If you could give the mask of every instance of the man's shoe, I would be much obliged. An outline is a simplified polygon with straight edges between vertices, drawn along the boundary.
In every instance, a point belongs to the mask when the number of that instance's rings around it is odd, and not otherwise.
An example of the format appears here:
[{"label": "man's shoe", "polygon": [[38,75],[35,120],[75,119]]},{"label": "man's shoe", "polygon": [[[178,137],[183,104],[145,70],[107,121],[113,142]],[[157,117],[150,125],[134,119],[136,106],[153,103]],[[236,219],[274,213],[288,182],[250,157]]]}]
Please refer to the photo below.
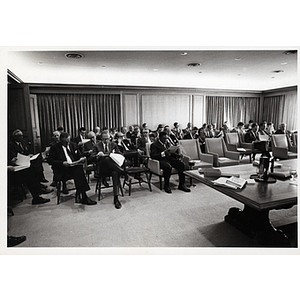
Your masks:
[{"label": "man's shoe", "polygon": [[32,202],[33,206],[35,204],[43,204],[51,201],[49,200],[51,199],[45,199],[41,197],[36,197],[38,198],[33,198]]},{"label": "man's shoe", "polygon": [[25,241],[26,240],[26,236],[15,237],[13,236],[8,236],[7,239],[7,247],[13,247]]},{"label": "man's shoe", "polygon": [[116,209],[120,209],[122,206],[120,202],[116,196],[114,199],[114,204]]},{"label": "man's shoe", "polygon": [[180,185],[179,184],[178,189],[183,191],[186,192],[190,192],[191,190],[184,185]]},{"label": "man's shoe", "polygon": [[48,194],[54,191],[54,189],[44,188],[42,188],[40,192],[40,194]]},{"label": "man's shoe", "polygon": [[94,201],[87,197],[88,198],[82,199],[81,203],[87,205],[96,205],[97,203],[98,202]]},{"label": "man's shoe", "polygon": [[164,189],[166,193],[171,194],[172,192],[169,186],[165,186]]}]

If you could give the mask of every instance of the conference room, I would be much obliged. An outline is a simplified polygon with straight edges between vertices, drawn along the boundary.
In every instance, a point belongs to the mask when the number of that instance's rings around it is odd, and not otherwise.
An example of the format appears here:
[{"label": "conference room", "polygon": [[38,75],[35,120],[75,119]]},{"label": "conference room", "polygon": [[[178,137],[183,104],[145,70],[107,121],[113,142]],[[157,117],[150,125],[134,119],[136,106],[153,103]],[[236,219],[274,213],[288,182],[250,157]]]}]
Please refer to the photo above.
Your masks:
[{"label": "conference room", "polygon": [[[108,247],[123,253],[145,252],[155,248],[161,253],[172,250],[181,253],[203,253],[220,249],[244,249],[281,248],[292,250],[298,248],[297,213],[297,152],[298,100],[297,49],[174,49],[126,49],[96,50],[51,48],[38,50],[16,48],[7,53],[7,146],[9,154],[13,145],[22,148],[8,156],[8,178],[7,197],[8,219],[8,247],[59,251],[84,247],[91,251],[112,251]],[[57,176],[64,163],[68,165],[68,177]],[[62,144],[66,160],[59,162],[58,151]],[[35,196],[33,178],[38,177],[39,191]],[[67,155],[68,146],[77,156]],[[86,188],[81,188],[83,180]]]}]

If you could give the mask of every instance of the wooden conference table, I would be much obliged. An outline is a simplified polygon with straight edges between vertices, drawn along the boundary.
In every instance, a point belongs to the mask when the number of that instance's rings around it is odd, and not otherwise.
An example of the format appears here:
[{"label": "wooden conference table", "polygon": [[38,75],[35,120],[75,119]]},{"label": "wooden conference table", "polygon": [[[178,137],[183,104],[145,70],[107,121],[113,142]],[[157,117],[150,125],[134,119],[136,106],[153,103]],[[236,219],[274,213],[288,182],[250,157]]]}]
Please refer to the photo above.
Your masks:
[{"label": "wooden conference table", "polygon": [[[280,230],[275,229],[270,222],[269,217],[269,211],[275,209],[281,209],[290,208],[297,204],[297,193],[298,189],[297,185],[291,185],[289,179],[285,180],[279,180],[278,178],[276,183],[271,183],[257,182],[253,185],[247,184],[241,189],[233,189],[214,185],[212,181],[219,177],[209,177],[201,175],[196,169],[183,172],[191,178],[195,179],[228,196],[244,204],[244,208],[242,211],[235,207],[229,209],[228,213],[225,217],[225,221],[231,224],[255,240],[259,244],[267,246],[290,246],[290,242],[287,236]],[[224,173],[239,174],[241,178],[247,179],[256,172],[256,168],[250,164],[245,165],[240,165],[218,168]],[[280,161],[282,168],[275,168],[274,172],[279,173],[289,171],[290,168],[297,169],[297,159]]]}]

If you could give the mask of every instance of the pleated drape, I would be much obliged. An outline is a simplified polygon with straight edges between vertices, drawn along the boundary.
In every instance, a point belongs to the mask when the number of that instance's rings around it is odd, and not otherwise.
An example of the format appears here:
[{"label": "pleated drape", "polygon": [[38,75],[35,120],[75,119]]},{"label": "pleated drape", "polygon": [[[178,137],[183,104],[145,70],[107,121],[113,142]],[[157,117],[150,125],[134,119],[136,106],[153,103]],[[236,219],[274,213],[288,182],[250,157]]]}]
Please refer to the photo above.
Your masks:
[{"label": "pleated drape", "polygon": [[120,94],[37,94],[38,111],[39,115],[42,150],[50,143],[52,133],[58,126],[63,126],[65,131],[70,133],[71,137],[75,137],[78,133],[78,129],[83,125],[89,131],[94,129],[98,124],[102,129],[105,125],[110,128],[115,127],[119,128],[121,125],[121,115]]},{"label": "pleated drape", "polygon": [[217,123],[217,127],[221,127],[224,121],[227,121],[229,127],[233,127],[237,125],[237,123],[241,121],[247,123],[250,119],[258,121],[259,113],[260,97],[240,97],[218,96],[206,96],[207,118],[207,124]]}]

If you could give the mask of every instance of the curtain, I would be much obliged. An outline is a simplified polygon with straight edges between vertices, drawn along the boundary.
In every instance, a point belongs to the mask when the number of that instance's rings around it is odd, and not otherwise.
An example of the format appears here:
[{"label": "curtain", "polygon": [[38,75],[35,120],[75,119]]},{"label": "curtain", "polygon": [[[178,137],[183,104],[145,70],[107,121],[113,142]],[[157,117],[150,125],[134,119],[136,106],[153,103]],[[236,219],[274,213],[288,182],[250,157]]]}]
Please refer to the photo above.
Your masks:
[{"label": "curtain", "polygon": [[264,97],[263,106],[263,113],[262,115],[264,120],[268,122],[273,122],[275,130],[277,130],[280,123],[283,122],[283,113],[285,105],[285,97],[284,95],[280,95],[278,96]]},{"label": "curtain", "polygon": [[242,122],[247,123],[250,119],[258,121],[259,113],[260,97],[240,97],[218,96],[206,96],[207,118],[207,124],[217,123],[217,127],[220,128],[225,120],[230,128],[236,126],[238,122]]},{"label": "curtain", "polygon": [[285,103],[283,112],[282,117],[282,121],[279,123],[285,122],[287,125],[287,129],[292,131],[297,130],[297,119],[298,115],[297,98],[297,93],[291,93],[285,95]]},{"label": "curtain", "polygon": [[97,125],[102,129],[105,125],[109,128],[116,127],[119,129],[121,125],[121,115],[120,94],[37,94],[37,98],[40,127],[42,149],[49,145],[53,131],[59,126],[63,126],[65,131],[69,132],[72,138],[78,134],[78,129],[83,126],[89,131],[93,130]]}]

